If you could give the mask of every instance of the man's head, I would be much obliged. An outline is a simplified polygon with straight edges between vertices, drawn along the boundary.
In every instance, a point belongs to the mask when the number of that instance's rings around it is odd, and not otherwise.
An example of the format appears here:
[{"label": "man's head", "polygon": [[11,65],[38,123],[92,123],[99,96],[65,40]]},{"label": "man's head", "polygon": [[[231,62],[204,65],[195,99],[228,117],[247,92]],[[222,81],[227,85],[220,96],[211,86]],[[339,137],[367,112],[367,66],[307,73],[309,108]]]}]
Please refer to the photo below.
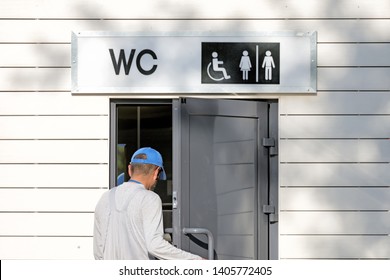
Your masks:
[{"label": "man's head", "polygon": [[[136,177],[140,177],[152,179],[151,181],[156,183],[157,179],[166,180],[166,175],[165,171],[163,167],[163,160],[161,154],[156,150],[149,147],[141,148],[134,153],[131,159],[129,167],[130,176],[133,178]],[[154,188],[155,184],[149,188],[149,186],[146,186],[147,182],[141,182],[149,189]]]}]

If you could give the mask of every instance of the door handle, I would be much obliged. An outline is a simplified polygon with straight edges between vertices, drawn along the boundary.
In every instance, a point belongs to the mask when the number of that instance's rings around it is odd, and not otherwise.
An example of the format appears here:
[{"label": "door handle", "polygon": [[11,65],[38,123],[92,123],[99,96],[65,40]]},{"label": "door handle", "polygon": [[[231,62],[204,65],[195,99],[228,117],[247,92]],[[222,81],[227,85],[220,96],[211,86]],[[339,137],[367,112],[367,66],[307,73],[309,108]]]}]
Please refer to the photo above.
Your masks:
[{"label": "door handle", "polygon": [[209,260],[213,260],[214,258],[214,238],[212,232],[207,229],[203,228],[183,228],[182,232],[185,234],[203,234],[207,235],[208,241],[208,258]]},{"label": "door handle", "polygon": [[[187,235],[188,234],[203,234],[207,235],[208,239],[208,258],[209,260],[213,260],[214,258],[214,238],[212,232],[207,229],[203,228],[183,228],[182,232]],[[165,231],[165,233],[173,233],[173,228],[166,228]]]}]

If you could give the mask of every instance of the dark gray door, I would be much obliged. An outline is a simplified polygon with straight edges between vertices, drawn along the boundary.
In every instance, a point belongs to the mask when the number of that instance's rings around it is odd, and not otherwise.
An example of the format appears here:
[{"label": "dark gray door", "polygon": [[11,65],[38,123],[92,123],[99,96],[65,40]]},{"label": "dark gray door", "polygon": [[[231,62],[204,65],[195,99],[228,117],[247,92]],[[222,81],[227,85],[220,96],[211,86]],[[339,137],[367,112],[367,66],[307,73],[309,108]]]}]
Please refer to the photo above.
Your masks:
[{"label": "dark gray door", "polygon": [[262,212],[263,206],[268,204],[269,193],[268,186],[268,150],[262,144],[263,139],[268,136],[268,103],[256,101],[190,99],[184,99],[174,102],[173,123],[173,191],[174,195],[173,216],[173,235],[174,243],[180,247],[208,258],[208,237],[202,234],[184,234],[182,229],[207,229],[212,233],[214,240],[214,258],[219,259],[269,259],[268,246],[269,241],[268,216]]}]

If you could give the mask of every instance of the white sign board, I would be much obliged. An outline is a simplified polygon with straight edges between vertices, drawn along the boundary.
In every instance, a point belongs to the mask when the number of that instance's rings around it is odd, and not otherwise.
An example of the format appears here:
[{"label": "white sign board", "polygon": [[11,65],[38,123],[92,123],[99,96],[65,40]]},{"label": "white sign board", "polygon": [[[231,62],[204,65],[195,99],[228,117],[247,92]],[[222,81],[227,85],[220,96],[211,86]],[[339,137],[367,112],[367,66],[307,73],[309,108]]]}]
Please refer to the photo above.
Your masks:
[{"label": "white sign board", "polygon": [[112,94],[150,93],[155,94],[195,94],[209,93],[226,94],[247,93],[251,94],[272,93],[291,93],[316,92],[317,77],[316,72],[317,65],[316,54],[317,43],[316,32],[298,33],[294,32],[256,33],[234,35],[209,33],[193,34],[180,33],[176,34],[141,34],[94,32],[79,32],[72,35],[72,93],[95,94],[99,93]]}]

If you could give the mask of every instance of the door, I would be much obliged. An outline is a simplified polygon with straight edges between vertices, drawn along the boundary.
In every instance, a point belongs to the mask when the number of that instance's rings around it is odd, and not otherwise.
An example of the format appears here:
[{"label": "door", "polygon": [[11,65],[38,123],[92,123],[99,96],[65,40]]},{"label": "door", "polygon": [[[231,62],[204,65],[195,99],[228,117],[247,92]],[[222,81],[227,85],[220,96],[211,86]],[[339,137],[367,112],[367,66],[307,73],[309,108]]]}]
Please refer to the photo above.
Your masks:
[{"label": "door", "polygon": [[267,208],[269,201],[269,184],[268,173],[269,155],[268,148],[263,146],[263,139],[268,138],[268,103],[259,101],[218,100],[196,99],[182,99],[174,102],[173,107],[173,240],[175,244],[184,249],[208,258],[208,247],[210,240],[208,236],[201,234],[185,234],[182,229],[205,229],[212,234],[214,249],[213,255],[215,259],[269,259],[269,216],[262,211]]}]

